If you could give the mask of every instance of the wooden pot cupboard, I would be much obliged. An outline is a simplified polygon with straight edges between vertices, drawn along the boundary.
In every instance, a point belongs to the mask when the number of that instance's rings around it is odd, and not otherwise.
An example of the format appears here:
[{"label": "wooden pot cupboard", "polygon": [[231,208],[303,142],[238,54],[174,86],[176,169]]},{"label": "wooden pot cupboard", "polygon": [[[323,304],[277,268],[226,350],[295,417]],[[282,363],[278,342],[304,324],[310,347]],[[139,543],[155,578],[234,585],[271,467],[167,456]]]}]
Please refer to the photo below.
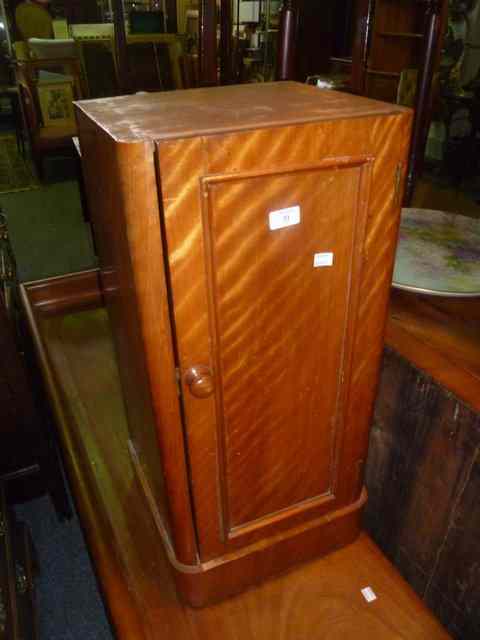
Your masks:
[{"label": "wooden pot cupboard", "polygon": [[199,607],[231,595],[276,573],[352,542],[359,534],[362,508],[366,500],[363,478],[370,422],[379,371],[411,123],[411,111],[397,106],[289,82],[128,96],[80,102],[76,106],[85,181],[100,264],[100,287],[112,327],[128,424],[130,459],[174,572],[177,589],[186,602]]}]

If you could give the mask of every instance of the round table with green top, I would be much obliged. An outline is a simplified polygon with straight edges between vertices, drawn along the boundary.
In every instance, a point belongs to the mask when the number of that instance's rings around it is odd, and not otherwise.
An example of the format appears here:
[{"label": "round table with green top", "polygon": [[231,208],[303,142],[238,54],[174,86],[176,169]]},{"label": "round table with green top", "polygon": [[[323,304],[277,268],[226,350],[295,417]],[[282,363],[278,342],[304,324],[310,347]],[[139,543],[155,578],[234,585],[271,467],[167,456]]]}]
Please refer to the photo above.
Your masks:
[{"label": "round table with green top", "polygon": [[399,237],[392,285],[396,288],[424,294],[452,297],[480,297],[480,219],[472,218],[458,214],[426,209],[404,208],[402,212]]}]

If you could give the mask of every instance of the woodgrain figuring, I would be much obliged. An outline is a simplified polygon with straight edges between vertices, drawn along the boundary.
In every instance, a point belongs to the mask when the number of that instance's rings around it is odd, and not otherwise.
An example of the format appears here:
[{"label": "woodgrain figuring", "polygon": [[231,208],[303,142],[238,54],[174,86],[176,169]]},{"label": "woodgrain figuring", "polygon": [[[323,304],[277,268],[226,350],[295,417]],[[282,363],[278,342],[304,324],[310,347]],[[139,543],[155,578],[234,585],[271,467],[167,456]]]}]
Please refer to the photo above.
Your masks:
[{"label": "woodgrain figuring", "polygon": [[[174,314],[181,372],[200,362],[220,375],[218,358],[237,356],[237,363],[230,364],[232,381],[236,370],[256,347],[261,382],[244,405],[241,427],[239,419],[231,430],[222,431],[223,409],[221,394],[232,404],[232,417],[243,396],[216,380],[217,404],[214,397],[200,400],[192,396],[184,385],[184,402],[193,494],[201,554],[204,561],[278,530],[296,524],[329,508],[355,501],[360,493],[369,423],[379,365],[387,301],[398,222],[399,204],[393,189],[394,174],[407,153],[410,117],[406,116],[305,125],[277,130],[268,129],[204,138],[161,142],[158,148]],[[340,467],[333,504],[297,504],[307,495],[313,496],[328,475],[332,457],[326,451],[321,434],[304,432],[317,443],[317,463],[310,482],[296,488],[295,479],[305,458],[294,469],[297,429],[264,429],[253,438],[252,411],[262,412],[261,394],[271,401],[275,394],[280,408],[286,391],[274,387],[285,353],[280,351],[277,362],[270,356],[272,375],[269,380],[258,355],[266,352],[260,340],[268,340],[269,318],[282,309],[289,309],[288,322],[303,322],[300,285],[271,297],[272,311],[264,307],[254,315],[249,304],[232,306],[237,291],[255,301],[266,295],[269,271],[274,274],[273,291],[283,262],[261,269],[266,254],[260,243],[268,211],[296,203],[267,185],[281,174],[316,166],[322,159],[339,165],[358,155],[372,159],[372,184],[358,187],[354,202],[359,211],[368,207],[368,222],[364,238],[360,214],[358,233],[352,246],[354,282],[359,281],[358,305],[352,290],[349,312],[352,321],[347,332],[344,355],[345,395],[340,403],[341,427],[331,431],[339,451],[335,464],[330,469],[332,478]],[[215,215],[215,225],[225,224],[224,237],[212,251],[207,207],[202,213],[199,181],[205,174],[221,184],[226,175],[231,186],[225,189],[224,213]],[[236,503],[233,525],[273,512],[271,520],[257,522],[240,536],[228,535],[232,486]],[[332,220],[348,195],[348,189],[324,191]],[[215,315],[218,310],[232,318],[230,333],[221,345],[218,340]],[[235,193],[235,180],[245,174],[266,185]],[[212,276],[226,278],[221,298],[212,286]],[[289,474],[268,455],[278,448],[280,462],[288,462]],[[252,484],[256,488],[242,504],[241,487]],[[298,182],[288,187],[294,196],[307,197]],[[311,251],[316,239],[308,239],[304,256]],[[319,302],[315,309],[321,318],[322,294],[319,286]],[[314,183],[321,200],[323,184],[319,179]],[[252,323],[256,323],[258,335],[252,344]],[[258,261],[260,277],[251,279]],[[194,310],[210,308],[209,314],[197,314]],[[282,343],[283,333],[277,329],[276,341]],[[330,382],[323,380],[320,386],[326,391]],[[247,234],[244,220],[252,222]],[[240,288],[250,279],[249,290]],[[317,338],[311,337],[312,352]],[[344,219],[336,225],[349,224]]]},{"label": "woodgrain figuring", "polygon": [[284,126],[294,123],[348,119],[369,116],[395,114],[409,111],[396,105],[377,102],[361,97],[333,91],[320,92],[315,87],[293,82],[282,82],[231,86],[116,97],[77,102],[77,113],[82,112],[117,141],[131,142],[141,140],[155,140],[207,135],[215,133],[239,130]]},{"label": "woodgrain figuring", "polygon": [[[217,605],[198,610],[183,606],[177,599],[157,530],[143,501],[143,494],[136,483],[127,449],[129,435],[120,394],[120,386],[107,316],[101,309],[65,316],[48,317],[40,321],[38,339],[43,341],[48,355],[47,366],[51,371],[50,380],[58,381],[51,388],[59,401],[55,406],[69,469],[82,519],[104,593],[119,640],[159,640],[165,638],[180,640],[236,640],[240,637],[244,640],[354,640],[443,640],[449,637],[365,534],[352,545]],[[374,603],[367,604],[359,591],[369,584],[378,597]],[[90,376],[92,369],[101,375]]]},{"label": "woodgrain figuring", "polygon": [[92,124],[79,112],[79,133],[86,186],[101,268],[102,291],[114,326],[117,352],[122,365],[120,369],[132,438],[141,454],[146,473],[167,527],[172,523],[171,532],[178,555],[185,562],[195,563],[197,555],[191,512],[186,465],[175,375],[175,367],[163,261],[156,179],[151,145],[143,142],[117,145],[108,135],[93,128]]}]

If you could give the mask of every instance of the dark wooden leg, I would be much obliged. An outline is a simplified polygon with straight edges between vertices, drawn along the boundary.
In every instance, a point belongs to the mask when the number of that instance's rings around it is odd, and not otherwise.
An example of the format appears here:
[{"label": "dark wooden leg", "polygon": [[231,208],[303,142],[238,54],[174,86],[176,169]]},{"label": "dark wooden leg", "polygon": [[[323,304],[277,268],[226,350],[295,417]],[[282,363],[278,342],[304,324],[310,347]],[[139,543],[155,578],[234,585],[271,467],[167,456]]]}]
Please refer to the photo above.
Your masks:
[{"label": "dark wooden leg", "polygon": [[232,13],[232,0],[221,0],[221,15],[220,50],[220,84],[224,85],[232,83],[233,58],[232,37],[232,22],[233,18]]},{"label": "dark wooden leg", "polygon": [[374,0],[357,0],[356,4],[357,10],[357,18],[354,33],[352,57],[352,92],[362,96],[365,92],[366,72],[368,55],[369,39],[374,17]]},{"label": "dark wooden leg", "polygon": [[218,83],[217,72],[217,42],[216,37],[217,21],[216,0],[200,0],[199,11],[199,59],[200,81],[200,86],[213,86]]},{"label": "dark wooden leg", "polygon": [[422,62],[419,72],[418,78],[414,119],[404,204],[406,207],[410,206],[412,199],[416,182],[422,170],[426,143],[431,116],[432,97],[431,93],[433,76],[439,40],[442,29],[442,0],[427,0],[426,18]]},{"label": "dark wooden leg", "polygon": [[294,8],[292,0],[286,0],[281,10],[280,27],[278,38],[278,47],[276,77],[277,80],[293,80],[295,77],[295,45],[297,25],[298,23],[296,10]]},{"label": "dark wooden leg", "polygon": [[124,6],[122,0],[113,0],[112,4],[114,13],[114,23],[115,45],[117,53],[118,84],[122,93],[128,93],[130,90],[130,72],[128,59],[126,33],[125,28],[125,19]]}]

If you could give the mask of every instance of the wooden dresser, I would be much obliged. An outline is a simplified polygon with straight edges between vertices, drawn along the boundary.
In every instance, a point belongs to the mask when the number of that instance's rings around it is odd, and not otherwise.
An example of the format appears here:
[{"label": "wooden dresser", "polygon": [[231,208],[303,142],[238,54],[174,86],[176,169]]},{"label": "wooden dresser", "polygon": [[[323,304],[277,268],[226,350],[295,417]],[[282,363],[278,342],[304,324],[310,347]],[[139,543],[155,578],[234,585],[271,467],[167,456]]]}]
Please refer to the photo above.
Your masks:
[{"label": "wooden dresser", "polygon": [[353,541],[359,533],[362,508],[366,500],[363,473],[372,408],[378,376],[412,112],[392,105],[293,83],[272,83],[121,97],[76,104],[86,188],[100,261],[100,283],[113,331],[128,423],[130,457],[174,571],[178,590],[189,603],[200,606],[236,592],[271,575]]}]

